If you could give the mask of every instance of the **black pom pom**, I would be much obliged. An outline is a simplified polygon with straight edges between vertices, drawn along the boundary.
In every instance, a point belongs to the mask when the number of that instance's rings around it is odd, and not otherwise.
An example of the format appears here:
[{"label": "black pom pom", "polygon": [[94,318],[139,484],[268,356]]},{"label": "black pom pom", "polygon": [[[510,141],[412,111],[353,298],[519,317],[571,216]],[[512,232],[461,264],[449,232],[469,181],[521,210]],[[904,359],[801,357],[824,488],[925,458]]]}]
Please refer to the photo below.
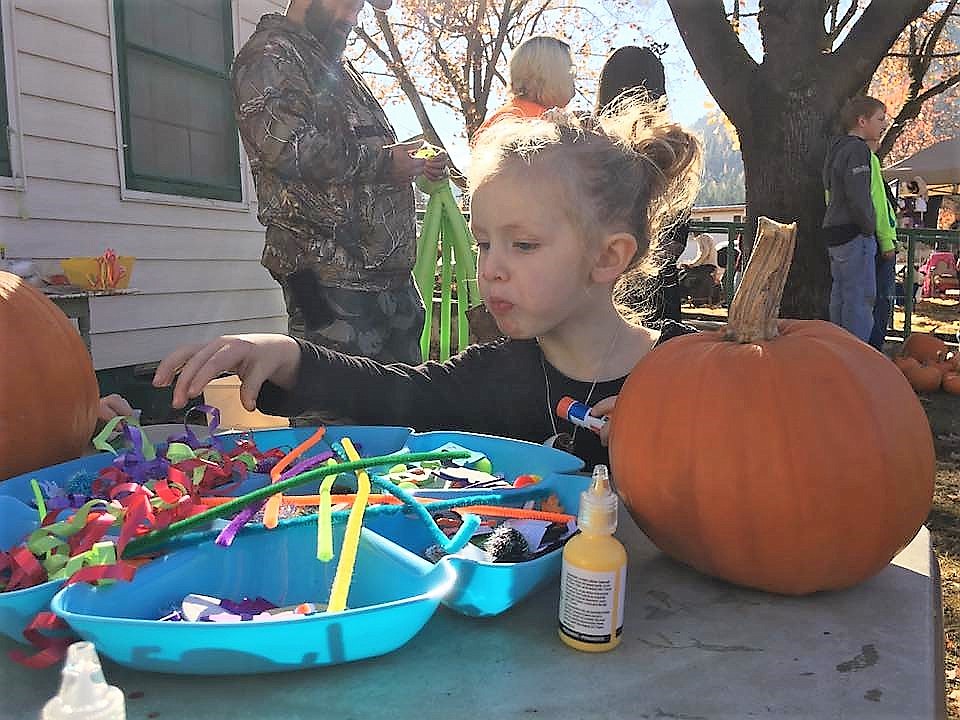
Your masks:
[{"label": "black pom pom", "polygon": [[517,529],[503,523],[494,530],[484,544],[484,548],[491,562],[519,562],[524,560],[529,551],[529,546],[524,536]]}]

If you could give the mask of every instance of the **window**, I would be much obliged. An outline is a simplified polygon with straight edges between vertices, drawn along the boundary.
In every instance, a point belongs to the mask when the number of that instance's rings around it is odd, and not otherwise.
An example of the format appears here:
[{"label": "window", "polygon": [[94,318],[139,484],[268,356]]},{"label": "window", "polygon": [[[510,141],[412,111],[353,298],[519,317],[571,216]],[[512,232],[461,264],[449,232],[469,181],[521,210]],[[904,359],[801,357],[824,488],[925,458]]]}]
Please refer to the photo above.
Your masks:
[{"label": "window", "polygon": [[734,215],[733,217],[733,221],[734,223],[738,223],[742,222],[742,216],[740,215]]},{"label": "window", "polygon": [[229,69],[233,56],[231,0],[115,0],[118,68],[126,187],[132,190],[234,201],[242,200],[238,136],[232,109]]},{"label": "window", "polygon": [[4,57],[3,26],[1,17],[0,20],[0,176],[12,176],[12,167],[9,143],[9,118],[7,102],[6,71]]}]

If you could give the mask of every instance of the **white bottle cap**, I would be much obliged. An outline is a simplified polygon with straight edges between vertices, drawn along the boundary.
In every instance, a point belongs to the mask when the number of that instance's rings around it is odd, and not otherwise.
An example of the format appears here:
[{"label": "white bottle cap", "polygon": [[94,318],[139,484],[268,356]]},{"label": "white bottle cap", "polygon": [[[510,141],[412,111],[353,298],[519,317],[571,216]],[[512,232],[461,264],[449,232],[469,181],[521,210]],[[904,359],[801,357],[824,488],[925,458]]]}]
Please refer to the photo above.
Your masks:
[{"label": "white bottle cap", "polygon": [[599,464],[594,467],[591,487],[582,493],[578,516],[578,525],[581,531],[597,534],[611,534],[616,530],[618,501],[617,495],[611,490],[609,482],[609,473],[606,465]]},{"label": "white bottle cap", "polygon": [[66,659],[62,672],[61,685],[58,694],[46,703],[41,714],[41,720],[126,720],[124,693],[117,687],[108,685],[103,675],[98,655],[92,643],[84,641],[71,644],[68,648]]}]

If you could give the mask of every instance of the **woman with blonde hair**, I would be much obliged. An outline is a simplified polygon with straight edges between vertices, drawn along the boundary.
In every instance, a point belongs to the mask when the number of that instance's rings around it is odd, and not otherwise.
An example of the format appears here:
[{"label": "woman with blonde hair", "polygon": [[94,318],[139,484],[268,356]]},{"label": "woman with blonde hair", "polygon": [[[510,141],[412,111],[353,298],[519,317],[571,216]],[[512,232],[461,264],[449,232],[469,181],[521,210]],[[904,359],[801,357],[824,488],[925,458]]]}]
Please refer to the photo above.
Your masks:
[{"label": "woman with blonde hair", "polygon": [[485,130],[505,117],[533,118],[538,117],[547,109],[554,107],[564,108],[574,98],[576,73],[571,49],[568,43],[555,37],[542,35],[530,37],[517,46],[509,62],[508,101],[487,118],[474,134],[473,141]]}]

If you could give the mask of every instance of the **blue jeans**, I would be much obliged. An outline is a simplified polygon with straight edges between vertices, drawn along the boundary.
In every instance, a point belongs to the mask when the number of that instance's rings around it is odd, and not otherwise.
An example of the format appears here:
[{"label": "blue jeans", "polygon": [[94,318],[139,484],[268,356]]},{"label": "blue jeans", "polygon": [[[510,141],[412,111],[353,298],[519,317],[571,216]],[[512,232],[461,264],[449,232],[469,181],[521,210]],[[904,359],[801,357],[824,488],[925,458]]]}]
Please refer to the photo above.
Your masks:
[{"label": "blue jeans", "polygon": [[882,351],[894,295],[896,282],[896,258],[885,260],[878,256],[876,260],[876,298],[873,310],[873,327],[868,344]]},{"label": "blue jeans", "polygon": [[832,284],[830,300],[830,320],[841,326],[865,342],[869,340],[873,327],[873,312],[877,286],[875,260],[877,246],[875,238],[869,235],[859,235],[843,245],[828,247],[832,279]]}]

